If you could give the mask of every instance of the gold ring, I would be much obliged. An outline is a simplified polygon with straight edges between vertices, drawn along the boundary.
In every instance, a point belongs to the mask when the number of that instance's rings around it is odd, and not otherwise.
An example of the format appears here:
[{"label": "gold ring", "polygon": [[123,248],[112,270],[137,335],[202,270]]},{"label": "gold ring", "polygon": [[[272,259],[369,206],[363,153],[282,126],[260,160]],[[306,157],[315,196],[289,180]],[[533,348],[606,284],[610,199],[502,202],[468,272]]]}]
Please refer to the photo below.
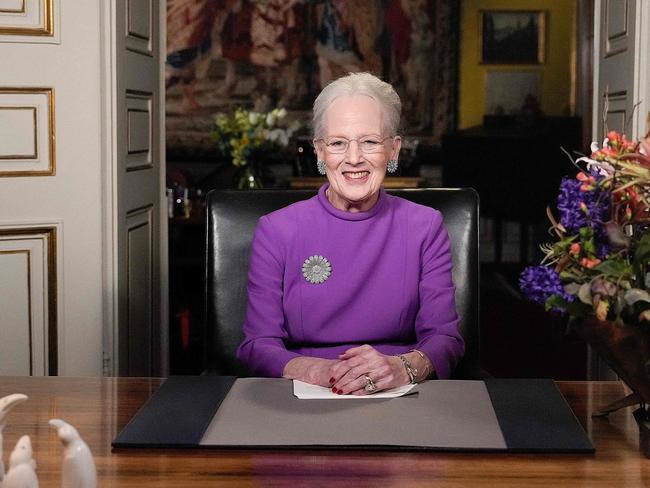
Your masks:
[{"label": "gold ring", "polygon": [[369,392],[374,392],[377,388],[376,384],[374,382],[371,377],[367,374],[365,374],[364,377],[366,381],[366,383],[365,390]]}]

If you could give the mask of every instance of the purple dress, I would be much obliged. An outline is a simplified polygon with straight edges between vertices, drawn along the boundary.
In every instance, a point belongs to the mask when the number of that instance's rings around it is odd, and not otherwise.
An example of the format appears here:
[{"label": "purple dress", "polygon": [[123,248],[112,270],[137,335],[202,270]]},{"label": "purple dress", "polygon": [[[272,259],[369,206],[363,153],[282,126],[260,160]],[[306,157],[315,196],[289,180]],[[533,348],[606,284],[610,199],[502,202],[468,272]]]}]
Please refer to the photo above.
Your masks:
[{"label": "purple dress", "polygon": [[[448,378],[464,352],[464,342],[459,333],[451,271],[452,267],[449,239],[440,212],[388,194],[382,189],[377,203],[367,212],[352,213],[339,210],[331,205],[325,194],[328,185],[323,185],[316,197],[290,205],[260,218],[253,240],[248,281],[248,304],[243,329],[245,337],[238,350],[238,357],[255,376],[281,377],[286,363],[299,355],[332,359],[347,349],[368,343],[382,353],[392,355],[418,349],[430,359],[439,378]],[[331,265],[331,275],[322,284],[312,284],[302,274],[303,261],[314,255],[324,256]]]}]

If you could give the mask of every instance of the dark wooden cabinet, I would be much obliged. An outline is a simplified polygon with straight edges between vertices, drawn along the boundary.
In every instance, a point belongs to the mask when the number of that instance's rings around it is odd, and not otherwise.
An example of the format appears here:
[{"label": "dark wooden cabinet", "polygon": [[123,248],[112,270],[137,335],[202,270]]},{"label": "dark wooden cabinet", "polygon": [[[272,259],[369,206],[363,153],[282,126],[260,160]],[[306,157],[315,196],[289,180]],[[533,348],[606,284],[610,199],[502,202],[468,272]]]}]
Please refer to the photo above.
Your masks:
[{"label": "dark wooden cabinet", "polygon": [[[538,248],[540,243],[552,240],[548,233],[547,206],[554,207],[562,177],[576,174],[576,168],[567,154],[581,150],[581,119],[572,117],[543,117],[535,119],[525,119],[514,117],[486,117],[484,125],[449,134],[442,139],[443,186],[475,187],[480,197],[480,212],[483,226],[481,247],[494,250],[481,264],[481,347],[483,368],[498,377],[552,377],[556,379],[585,379],[587,371],[587,349],[585,344],[575,336],[567,332],[565,319],[545,312],[542,307],[526,301],[519,292],[518,279],[520,273],[528,264],[538,264],[542,256]],[[518,252],[507,249],[509,237],[506,232],[514,227],[516,231]]]}]

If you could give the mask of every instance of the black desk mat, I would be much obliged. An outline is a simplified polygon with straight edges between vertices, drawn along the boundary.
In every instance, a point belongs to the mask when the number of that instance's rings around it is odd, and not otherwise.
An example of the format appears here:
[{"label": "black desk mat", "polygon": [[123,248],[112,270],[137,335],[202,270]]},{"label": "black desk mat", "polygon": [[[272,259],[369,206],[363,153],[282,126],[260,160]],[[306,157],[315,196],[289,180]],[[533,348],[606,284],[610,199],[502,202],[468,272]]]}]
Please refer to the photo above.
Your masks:
[{"label": "black desk mat", "polygon": [[[277,426],[272,422],[263,423],[265,430],[256,440],[255,431],[246,428],[246,440],[232,444],[233,424],[229,418],[239,423],[243,419],[231,417],[221,420],[228,429],[228,435],[223,438],[227,443],[201,443],[206,432],[233,384],[234,377],[172,377],[166,381],[114,440],[113,446],[117,448],[140,447],[192,448],[319,449],[416,450],[461,451],[548,452],[593,453],[594,447],[561,394],[552,380],[513,380],[491,379],[484,381],[491,402],[502,441],[491,444],[489,440],[465,442],[465,445],[446,441],[439,445],[432,441],[413,445],[400,443],[399,429],[393,429],[397,436],[388,443],[365,436],[360,444],[348,440],[344,443],[312,444],[308,439],[297,441],[279,435],[277,444],[269,441],[269,431]],[[412,398],[386,400],[299,400],[290,395],[290,384],[288,380],[272,379],[251,381],[282,382],[287,398],[275,396],[277,414],[277,398],[283,398],[282,402],[299,402],[302,410],[312,404],[315,423],[320,419],[318,402],[330,402],[329,411],[337,404],[347,404],[351,415],[381,415],[380,403],[401,401],[412,402]],[[449,392],[453,382],[435,381],[424,385],[428,391]],[[417,426],[417,420],[409,417],[406,409],[404,419],[394,419]],[[488,438],[495,435],[478,432],[477,438]],[[245,384],[252,379],[245,379],[238,386]]]},{"label": "black desk mat", "polygon": [[171,376],[163,384],[141,408],[113,441],[112,447],[183,448],[193,448],[198,446],[206,429],[235,381],[235,377],[205,376]]},{"label": "black desk mat", "polygon": [[549,379],[487,379],[485,383],[503,435],[509,450],[520,452],[580,452],[591,453],[596,450],[565,399],[553,381]]}]

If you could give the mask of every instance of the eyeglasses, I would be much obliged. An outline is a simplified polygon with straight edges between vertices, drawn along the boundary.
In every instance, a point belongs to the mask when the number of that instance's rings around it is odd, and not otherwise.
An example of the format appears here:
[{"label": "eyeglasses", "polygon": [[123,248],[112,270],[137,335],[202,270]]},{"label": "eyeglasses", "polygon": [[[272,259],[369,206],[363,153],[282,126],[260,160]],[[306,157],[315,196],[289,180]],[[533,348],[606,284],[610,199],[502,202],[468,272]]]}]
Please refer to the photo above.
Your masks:
[{"label": "eyeglasses", "polygon": [[385,140],[393,138],[389,136],[382,139],[376,136],[365,136],[355,139],[349,139],[341,137],[330,137],[322,139],[317,139],[325,144],[327,151],[333,154],[342,154],[347,152],[351,141],[357,141],[360,151],[366,154],[374,154],[382,152]]}]

